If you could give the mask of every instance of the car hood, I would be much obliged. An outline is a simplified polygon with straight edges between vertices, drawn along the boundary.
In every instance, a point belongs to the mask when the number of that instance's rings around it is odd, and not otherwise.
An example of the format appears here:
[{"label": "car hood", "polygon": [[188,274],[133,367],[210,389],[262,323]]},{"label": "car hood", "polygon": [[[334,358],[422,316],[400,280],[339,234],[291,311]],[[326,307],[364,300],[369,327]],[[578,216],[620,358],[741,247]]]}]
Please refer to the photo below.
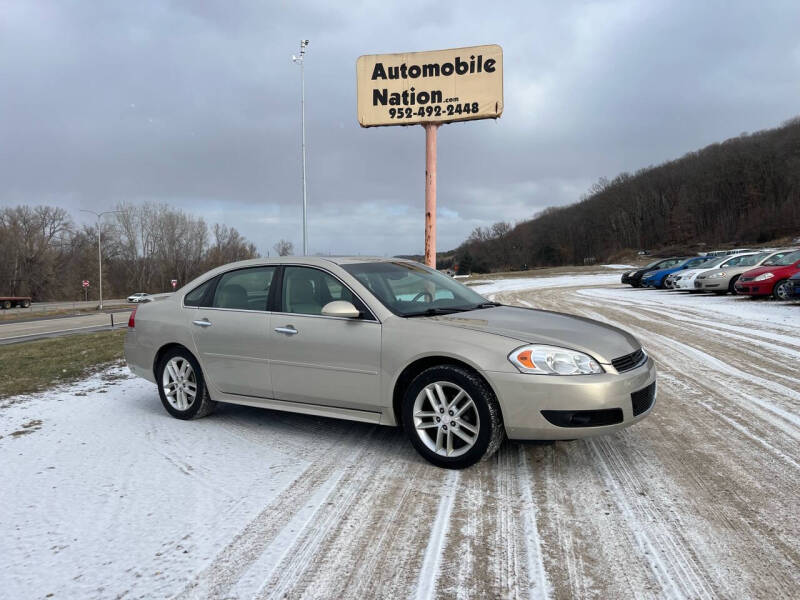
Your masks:
[{"label": "car hood", "polygon": [[751,269],[741,275],[745,277],[752,278],[767,272],[771,272],[778,276],[785,276],[790,275],[796,272],[797,268],[793,265],[779,266],[774,265],[772,266],[764,266]]},{"label": "car hood", "polygon": [[440,324],[499,335],[514,339],[527,343],[538,343],[563,347],[588,353],[603,364],[610,364],[611,360],[631,353],[639,349],[641,345],[634,336],[618,328],[587,318],[549,311],[509,306],[498,306],[493,308],[488,308],[428,318]]},{"label": "car hood", "polygon": [[702,273],[703,277],[707,278],[718,273],[722,273],[723,272],[727,275],[734,275],[741,274],[754,269],[754,267],[750,266],[741,267],[733,266],[735,267],[721,268],[716,268],[707,270]]}]

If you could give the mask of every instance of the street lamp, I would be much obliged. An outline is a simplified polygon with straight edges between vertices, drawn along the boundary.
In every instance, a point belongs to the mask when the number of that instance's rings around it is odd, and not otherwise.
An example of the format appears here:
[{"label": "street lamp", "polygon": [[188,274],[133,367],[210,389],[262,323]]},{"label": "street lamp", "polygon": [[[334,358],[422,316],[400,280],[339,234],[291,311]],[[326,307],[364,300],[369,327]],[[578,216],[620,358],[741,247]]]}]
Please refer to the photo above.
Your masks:
[{"label": "street lamp", "polygon": [[302,180],[303,208],[302,214],[303,220],[303,256],[307,255],[308,251],[307,244],[307,204],[306,181],[306,154],[305,131],[304,100],[304,59],[309,40],[300,40],[300,47],[299,56],[292,55],[292,61],[296,64],[300,64],[301,82],[301,126]]},{"label": "street lamp", "polygon": [[101,235],[100,220],[103,215],[123,212],[125,211],[118,210],[98,212],[84,209],[80,209],[81,212],[86,212],[95,215],[97,219],[98,245],[99,282],[99,310],[103,310],[102,283],[102,263],[101,240]]}]

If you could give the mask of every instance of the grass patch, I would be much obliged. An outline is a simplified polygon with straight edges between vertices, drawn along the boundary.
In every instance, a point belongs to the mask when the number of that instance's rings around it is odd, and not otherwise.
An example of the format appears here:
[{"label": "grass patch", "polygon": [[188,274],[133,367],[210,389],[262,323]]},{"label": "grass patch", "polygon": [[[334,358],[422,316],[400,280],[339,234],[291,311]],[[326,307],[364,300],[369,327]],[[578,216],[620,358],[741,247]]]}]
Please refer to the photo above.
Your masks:
[{"label": "grass patch", "polygon": [[56,338],[0,346],[0,399],[21,394],[33,393],[53,386],[78,380],[106,365],[119,361],[123,358],[123,344],[126,330],[116,330],[93,333],[72,335]]},{"label": "grass patch", "polygon": [[108,311],[114,312],[117,310],[133,310],[133,305],[108,306],[104,311],[100,311],[95,307],[67,308],[62,309],[42,310],[38,310],[24,309],[24,311],[0,311],[0,322],[30,321],[31,319],[46,318],[65,316],[81,316],[89,314],[108,314]]}]

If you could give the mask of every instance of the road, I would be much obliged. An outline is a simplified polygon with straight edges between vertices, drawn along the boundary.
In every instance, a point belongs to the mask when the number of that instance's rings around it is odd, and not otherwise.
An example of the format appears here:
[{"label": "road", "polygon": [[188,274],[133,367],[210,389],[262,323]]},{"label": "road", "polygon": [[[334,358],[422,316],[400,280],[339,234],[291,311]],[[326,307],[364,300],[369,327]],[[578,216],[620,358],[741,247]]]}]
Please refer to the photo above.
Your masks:
[{"label": "road", "polygon": [[115,327],[125,327],[131,311],[115,311],[110,313],[91,313],[82,315],[47,318],[40,318],[14,322],[0,322],[0,345],[21,342],[50,337],[97,331],[111,327],[113,314],[113,323]]},{"label": "road", "polygon": [[188,423],[166,417],[153,386],[116,368],[57,392],[0,401],[0,530],[1,580],[9,597],[53,597],[302,598],[791,598],[800,588],[800,456],[800,388],[797,371],[800,343],[796,325],[800,307],[735,298],[703,298],[611,286],[608,277],[568,288],[569,278],[529,291],[506,286],[497,299],[524,305],[570,312],[621,325],[639,336],[660,367],[659,394],[653,414],[636,426],[610,436],[548,445],[505,443],[494,458],[460,473],[437,469],[420,460],[398,429],[226,405],[209,418]]},{"label": "road", "polygon": [[[98,300],[91,301],[79,301],[39,302],[35,302],[28,308],[24,308],[18,307],[5,310],[0,314],[5,314],[34,315],[38,313],[67,310],[89,309],[98,306]],[[128,305],[127,299],[103,299],[104,308],[112,308]]]}]

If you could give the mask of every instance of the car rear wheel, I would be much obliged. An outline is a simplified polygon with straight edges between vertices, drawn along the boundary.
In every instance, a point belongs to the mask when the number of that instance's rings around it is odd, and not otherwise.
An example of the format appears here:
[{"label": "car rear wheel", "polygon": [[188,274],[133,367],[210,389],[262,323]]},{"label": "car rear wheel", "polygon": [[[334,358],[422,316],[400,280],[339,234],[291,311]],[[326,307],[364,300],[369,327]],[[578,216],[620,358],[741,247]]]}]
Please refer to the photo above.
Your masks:
[{"label": "car rear wheel", "polygon": [[406,432],[413,446],[426,460],[439,467],[457,469],[468,467],[493,455],[500,446],[505,436],[500,408],[492,390],[482,378],[467,369],[452,365],[442,365],[426,369],[412,381],[403,398],[401,418]]},{"label": "car rear wheel", "polygon": [[728,292],[734,295],[738,294],[735,288],[735,285],[738,280],[740,276],[741,275],[737,275],[730,280],[728,287]]},{"label": "car rear wheel", "polygon": [[789,300],[791,292],[788,280],[781,280],[774,285],[773,292],[773,297],[777,300]]},{"label": "car rear wheel", "polygon": [[188,351],[182,348],[173,348],[165,353],[160,359],[157,370],[157,378],[160,398],[167,412],[176,418],[186,420],[204,417],[212,412],[217,405],[210,397],[198,362]]}]

